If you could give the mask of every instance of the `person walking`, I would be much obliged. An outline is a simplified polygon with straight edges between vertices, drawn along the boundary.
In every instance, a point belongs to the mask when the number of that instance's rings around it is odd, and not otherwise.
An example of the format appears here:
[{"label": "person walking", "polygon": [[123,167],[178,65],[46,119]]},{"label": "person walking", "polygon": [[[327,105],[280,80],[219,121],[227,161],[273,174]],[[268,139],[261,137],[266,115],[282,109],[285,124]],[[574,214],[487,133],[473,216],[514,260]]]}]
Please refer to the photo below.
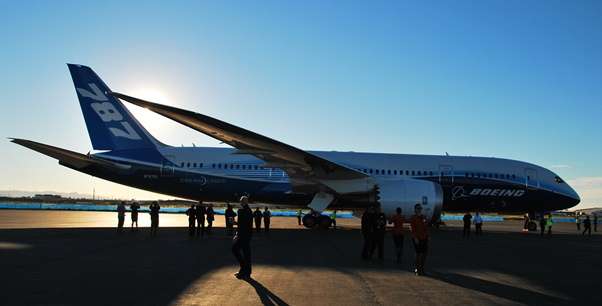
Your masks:
[{"label": "person walking", "polygon": [[471,212],[466,212],[466,213],[463,217],[463,233],[462,237],[465,238],[469,238],[471,230],[471,226],[472,216],[470,213]]},{"label": "person walking", "polygon": [[575,217],[575,221],[577,228],[578,231],[581,231],[581,221],[578,214],[576,214]]},{"label": "person walking", "polygon": [[212,232],[212,225],[215,218],[215,214],[213,209],[213,205],[211,204],[210,203],[206,210],[207,222],[207,233],[209,236]]},{"label": "person walking", "polygon": [[263,215],[259,207],[257,207],[253,214],[253,216],[255,224],[256,231],[259,232],[261,231],[261,221],[263,217]]},{"label": "person walking", "polygon": [[396,261],[399,265],[402,263],[403,247],[404,241],[403,230],[404,218],[402,214],[402,209],[399,207],[396,208],[396,213],[389,221],[393,226],[392,236],[395,248],[396,256]]},{"label": "person walking", "polygon": [[270,228],[271,217],[271,213],[268,209],[268,207],[265,207],[263,214],[263,219],[265,231],[266,233],[269,232]]},{"label": "person walking", "polygon": [[410,221],[411,228],[412,232],[412,242],[414,246],[416,254],[416,267],[414,271],[416,275],[424,275],[424,269],[426,257],[428,250],[428,239],[429,239],[427,226],[428,226],[426,218],[422,213],[422,207],[420,204],[416,204],[414,208],[415,213],[412,217]]},{"label": "person walking", "polygon": [[242,207],[238,211],[238,219],[236,223],[237,225],[237,232],[233,240],[232,252],[239,263],[240,267],[239,271],[234,275],[240,279],[245,279],[250,278],[252,271],[251,250],[250,245],[252,234],[252,227],[253,219],[252,212],[248,205],[248,196],[242,196],[240,202]]},{"label": "person walking", "polygon": [[135,231],[139,230],[138,229],[138,212],[140,208],[139,204],[137,202],[133,202],[130,206],[131,214],[131,228],[133,232],[134,230],[134,223],[135,225]]},{"label": "person walking", "polygon": [[151,236],[156,236],[158,231],[159,223],[159,216],[160,206],[157,201],[155,201],[149,206],[151,221]]},{"label": "person walking", "polygon": [[370,260],[370,250],[371,252],[373,242],[372,241],[375,219],[375,211],[373,206],[369,206],[366,210],[362,216],[361,223],[361,230],[364,240],[361,257],[365,260]]},{"label": "person walking", "polygon": [[118,223],[117,231],[120,233],[123,232],[123,229],[126,211],[125,204],[126,203],[122,201],[117,205]]},{"label": "person walking", "polygon": [[301,209],[299,209],[297,213],[298,225],[302,225],[302,218],[303,214]]},{"label": "person walking", "polygon": [[474,219],[475,229],[475,235],[478,236],[482,235],[482,230],[483,220],[479,212],[476,212]]},{"label": "person walking", "polygon": [[529,225],[530,221],[529,214],[525,214],[524,217],[524,223],[522,232],[525,233],[527,233],[529,230]]},{"label": "person walking", "polygon": [[188,217],[188,227],[189,237],[194,237],[196,231],[195,228],[196,216],[196,212],[195,205],[191,204],[190,208],[187,209],[185,213]]},{"label": "person walking", "polygon": [[206,209],[201,200],[196,206],[195,212],[196,216],[197,225],[196,230],[196,236],[199,237],[203,237],[205,232],[205,221]]},{"label": "person walking", "polygon": [[228,203],[224,214],[225,220],[226,231],[227,235],[232,236],[234,233],[234,227],[233,229],[235,218],[237,215],[234,211],[231,205]]},{"label": "person walking", "polygon": [[331,215],[330,218],[331,218],[331,222],[334,230],[335,228],[336,230],[336,222],[337,214],[337,210],[334,210]]},{"label": "person walking", "polygon": [[586,231],[590,237],[591,235],[591,221],[589,215],[588,215],[584,221],[583,223],[584,227],[584,229],[582,233],[582,235],[585,235]]},{"label": "person walking", "polygon": [[370,258],[372,257],[375,250],[379,251],[378,252],[378,260],[381,261],[384,259],[384,240],[386,228],[387,220],[385,214],[381,210],[379,206],[376,210],[376,216],[374,224],[373,236],[372,241],[372,248],[370,254]]}]

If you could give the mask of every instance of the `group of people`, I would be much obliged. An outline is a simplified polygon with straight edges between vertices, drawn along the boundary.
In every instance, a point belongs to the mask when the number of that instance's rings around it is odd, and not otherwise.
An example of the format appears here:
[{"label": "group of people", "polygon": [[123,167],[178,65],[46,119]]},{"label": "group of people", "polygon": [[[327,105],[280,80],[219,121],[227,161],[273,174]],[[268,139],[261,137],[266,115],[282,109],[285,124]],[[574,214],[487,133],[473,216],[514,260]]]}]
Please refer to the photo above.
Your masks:
[{"label": "group of people", "polygon": [[463,217],[463,232],[462,237],[464,238],[468,238],[470,237],[471,229],[471,224],[475,224],[475,235],[478,236],[482,235],[482,231],[483,219],[478,211],[475,215],[473,219],[473,216],[469,213],[471,212],[466,212],[466,213]]},{"label": "group of people", "polygon": [[[404,240],[404,227],[405,220],[400,207],[396,208],[396,214],[388,219],[378,206],[371,206],[363,213],[361,221],[361,231],[364,238],[364,243],[361,256],[365,260],[370,260],[377,249],[378,253],[378,259],[382,261],[384,257],[384,242],[387,223],[393,224],[392,236],[395,247],[395,251],[397,263],[401,263],[402,259]],[[410,219],[411,237],[411,241],[414,247],[416,253],[415,260],[415,269],[414,271],[416,275],[424,275],[424,268],[428,247],[429,236],[428,231],[428,223],[425,216],[422,213],[422,205],[417,203],[414,207],[414,213]]]},{"label": "group of people", "polygon": [[[190,237],[202,237],[205,235],[205,231],[210,236],[215,215],[213,207],[210,203],[207,207],[201,202],[196,205],[192,204],[190,208],[186,212],[188,219],[189,225],[188,225]],[[205,226],[205,221],[207,221],[207,226]]]},{"label": "group of people", "polygon": [[[583,228],[582,235],[585,235],[587,232],[589,236],[591,236],[592,228],[592,220],[591,220],[589,215],[587,215],[585,219],[583,221]],[[594,232],[597,232],[598,217],[597,214],[593,214],[593,224]],[[577,226],[577,230],[581,232],[581,219],[579,215],[575,216],[575,221]]]}]

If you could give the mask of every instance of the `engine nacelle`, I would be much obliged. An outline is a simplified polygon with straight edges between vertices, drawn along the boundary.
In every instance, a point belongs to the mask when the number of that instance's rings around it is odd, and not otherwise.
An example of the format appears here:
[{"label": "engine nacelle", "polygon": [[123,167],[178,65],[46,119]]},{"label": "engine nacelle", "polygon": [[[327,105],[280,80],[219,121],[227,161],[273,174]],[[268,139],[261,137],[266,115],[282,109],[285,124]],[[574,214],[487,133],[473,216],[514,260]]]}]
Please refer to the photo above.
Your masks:
[{"label": "engine nacelle", "polygon": [[443,190],[439,184],[428,181],[412,179],[404,179],[388,180],[382,179],[377,181],[377,201],[380,205],[383,212],[388,216],[395,215],[397,207],[401,207],[404,218],[410,218],[414,213],[414,206],[418,203],[422,205],[422,213],[426,216],[427,220],[434,222],[439,220],[443,203]]}]

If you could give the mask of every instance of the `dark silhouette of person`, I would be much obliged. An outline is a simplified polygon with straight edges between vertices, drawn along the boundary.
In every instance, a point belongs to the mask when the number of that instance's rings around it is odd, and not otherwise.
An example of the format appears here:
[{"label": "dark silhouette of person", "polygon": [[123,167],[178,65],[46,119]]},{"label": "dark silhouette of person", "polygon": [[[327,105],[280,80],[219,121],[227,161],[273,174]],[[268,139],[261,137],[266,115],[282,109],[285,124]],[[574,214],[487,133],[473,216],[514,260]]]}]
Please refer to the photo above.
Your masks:
[{"label": "dark silhouette of person", "polygon": [[215,218],[215,214],[213,209],[213,205],[211,204],[210,203],[206,210],[207,222],[207,233],[209,236],[212,232],[212,225]]},{"label": "dark silhouette of person", "polygon": [[297,213],[298,225],[302,225],[302,218],[303,214],[301,209],[299,209]]},{"label": "dark silhouette of person", "polygon": [[156,236],[158,232],[159,222],[159,216],[160,206],[157,201],[154,201],[149,207],[150,214],[151,220],[151,236]]},{"label": "dark silhouette of person", "polygon": [[591,221],[589,215],[588,215],[584,221],[583,223],[584,229],[582,233],[582,235],[585,235],[586,231],[590,237],[591,235]]},{"label": "dark silhouette of person", "polygon": [[530,221],[529,215],[525,213],[524,218],[523,232],[528,232],[528,228]]},{"label": "dark silhouette of person", "polygon": [[539,220],[540,232],[540,236],[543,237],[545,232],[546,224],[546,222],[545,215],[542,213]]},{"label": "dark silhouette of person", "polygon": [[203,238],[205,231],[205,221],[206,209],[204,205],[203,206],[202,201],[200,201],[196,206],[196,211],[195,209],[196,215],[197,226],[196,233],[197,238],[199,235]]},{"label": "dark silhouette of person", "polygon": [[118,222],[117,232],[122,232],[123,230],[124,223],[126,210],[125,206],[125,202],[121,201],[117,206]]},{"label": "dark silhouette of person", "polygon": [[240,267],[239,271],[235,275],[237,278],[242,279],[250,278],[252,271],[251,250],[250,245],[251,237],[252,239],[253,214],[248,205],[249,200],[247,196],[242,196],[240,202],[242,207],[238,211],[238,219],[235,223],[237,224],[237,232],[233,240],[232,252],[239,263]]},{"label": "dark silhouette of person", "polygon": [[362,216],[361,223],[361,230],[363,237],[364,241],[361,255],[363,260],[368,260],[370,257],[370,251],[372,248],[372,239],[374,227],[375,219],[375,211],[373,206],[369,206],[366,210]]},{"label": "dark silhouette of person", "polygon": [[388,222],[393,224],[392,236],[395,247],[396,255],[397,262],[398,264],[402,262],[403,249],[404,237],[403,227],[405,220],[402,214],[402,209],[399,207],[396,208],[396,214]]},{"label": "dark silhouette of person", "polygon": [[387,220],[385,214],[380,210],[379,206],[376,210],[376,214],[375,221],[373,224],[374,228],[372,233],[373,235],[372,241],[373,241],[371,250],[370,254],[370,258],[372,257],[375,250],[379,251],[378,252],[378,259],[382,261],[384,258],[384,240],[386,228]]},{"label": "dark silhouette of person", "polygon": [[594,232],[597,232],[598,216],[597,214],[594,214],[593,219]]},{"label": "dark silhouette of person", "polygon": [[412,217],[410,222],[412,233],[412,242],[414,246],[416,254],[416,262],[415,275],[424,275],[424,269],[428,247],[429,236],[428,233],[428,226],[426,218],[422,213],[422,208],[421,204],[416,204],[414,210],[415,208],[415,213]]},{"label": "dark silhouette of person", "polygon": [[474,218],[475,230],[475,235],[478,236],[482,235],[482,231],[483,219],[478,211],[477,211]]},{"label": "dark silhouette of person", "polygon": [[234,233],[234,228],[233,230],[234,222],[235,218],[237,215],[230,204],[227,204],[227,207],[224,214],[225,219],[226,231],[227,235],[232,236]]},{"label": "dark silhouette of person", "polygon": [[462,237],[464,238],[468,238],[470,237],[471,227],[472,216],[469,211],[463,217],[463,233]]},{"label": "dark silhouette of person", "polygon": [[266,232],[269,232],[270,228],[271,217],[271,213],[266,206],[263,213],[263,217],[264,227]]},{"label": "dark silhouette of person", "polygon": [[134,223],[136,230],[135,228],[136,232],[138,228],[138,212],[140,208],[140,207],[137,202],[133,202],[130,206],[131,214],[131,227],[133,231],[134,229]]},{"label": "dark silhouette of person", "polygon": [[195,228],[196,216],[196,212],[195,205],[193,204],[186,210],[186,214],[188,217],[188,232],[190,237],[194,237],[196,231]]},{"label": "dark silhouette of person", "polygon": [[253,213],[256,231],[259,232],[261,231],[261,223],[263,215],[258,206]]},{"label": "dark silhouette of person", "polygon": [[335,229],[336,229],[337,210],[334,210],[331,215],[330,218],[331,218],[331,222],[334,230]]},{"label": "dark silhouette of person", "polygon": [[575,221],[577,228],[578,231],[581,231],[581,221],[578,215],[575,216]]}]

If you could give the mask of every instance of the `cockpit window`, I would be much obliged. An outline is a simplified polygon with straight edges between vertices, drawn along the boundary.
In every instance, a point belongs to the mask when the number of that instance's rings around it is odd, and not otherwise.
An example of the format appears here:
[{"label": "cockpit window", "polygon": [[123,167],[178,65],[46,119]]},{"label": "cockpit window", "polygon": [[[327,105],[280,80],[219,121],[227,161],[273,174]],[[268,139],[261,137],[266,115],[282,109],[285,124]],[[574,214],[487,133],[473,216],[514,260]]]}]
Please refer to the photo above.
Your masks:
[{"label": "cockpit window", "polygon": [[555,176],[555,181],[560,184],[564,183],[564,182],[559,176]]}]

